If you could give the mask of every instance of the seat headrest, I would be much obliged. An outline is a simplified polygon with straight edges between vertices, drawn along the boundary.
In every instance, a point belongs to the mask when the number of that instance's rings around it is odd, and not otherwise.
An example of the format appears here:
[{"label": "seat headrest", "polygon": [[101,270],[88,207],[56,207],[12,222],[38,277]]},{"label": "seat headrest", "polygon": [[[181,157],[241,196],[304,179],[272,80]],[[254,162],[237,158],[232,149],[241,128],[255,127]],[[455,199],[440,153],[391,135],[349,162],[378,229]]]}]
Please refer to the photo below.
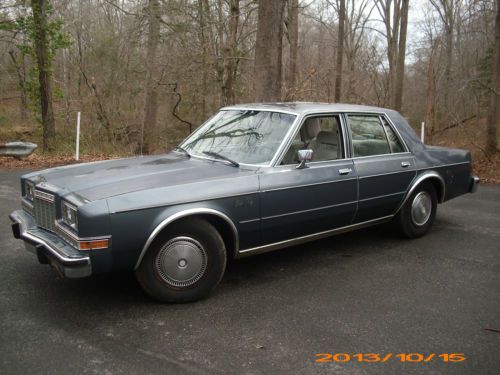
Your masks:
[{"label": "seat headrest", "polygon": [[338,144],[338,137],[336,133],[327,131],[320,131],[317,136],[317,142],[319,143],[337,146]]},{"label": "seat headrest", "polygon": [[321,129],[320,123],[318,118],[310,118],[306,119],[305,124],[306,136],[310,139],[314,138],[317,136]]}]

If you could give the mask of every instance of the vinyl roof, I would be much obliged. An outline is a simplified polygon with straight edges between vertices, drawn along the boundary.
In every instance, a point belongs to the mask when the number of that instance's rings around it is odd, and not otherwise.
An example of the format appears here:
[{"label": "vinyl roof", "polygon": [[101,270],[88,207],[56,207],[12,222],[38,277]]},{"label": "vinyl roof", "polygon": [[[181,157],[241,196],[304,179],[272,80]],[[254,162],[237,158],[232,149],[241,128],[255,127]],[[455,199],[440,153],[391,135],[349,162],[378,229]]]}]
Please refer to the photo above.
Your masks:
[{"label": "vinyl roof", "polygon": [[291,112],[298,114],[304,114],[318,111],[347,112],[354,112],[358,111],[363,112],[371,111],[376,112],[387,112],[392,110],[384,108],[371,106],[336,103],[333,104],[329,103],[305,102],[279,102],[275,103],[251,103],[229,106],[222,108],[223,110],[238,109],[246,109],[263,110],[274,111],[272,110]]}]

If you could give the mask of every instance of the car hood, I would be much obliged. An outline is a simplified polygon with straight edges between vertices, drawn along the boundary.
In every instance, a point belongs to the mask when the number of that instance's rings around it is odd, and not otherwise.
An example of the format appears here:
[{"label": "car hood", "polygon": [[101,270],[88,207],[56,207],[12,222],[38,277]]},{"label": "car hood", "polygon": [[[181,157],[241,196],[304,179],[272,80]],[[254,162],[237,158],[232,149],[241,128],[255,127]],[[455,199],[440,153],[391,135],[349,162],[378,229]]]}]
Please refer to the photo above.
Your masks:
[{"label": "car hood", "polygon": [[229,176],[256,172],[232,166],[225,163],[186,157],[171,153],[171,154],[111,160],[60,167],[45,170],[27,175],[27,178],[37,183],[42,182],[47,186],[51,186],[69,193],[75,193],[87,200],[94,201],[133,192],[161,187],[187,184],[207,180],[231,177]]}]

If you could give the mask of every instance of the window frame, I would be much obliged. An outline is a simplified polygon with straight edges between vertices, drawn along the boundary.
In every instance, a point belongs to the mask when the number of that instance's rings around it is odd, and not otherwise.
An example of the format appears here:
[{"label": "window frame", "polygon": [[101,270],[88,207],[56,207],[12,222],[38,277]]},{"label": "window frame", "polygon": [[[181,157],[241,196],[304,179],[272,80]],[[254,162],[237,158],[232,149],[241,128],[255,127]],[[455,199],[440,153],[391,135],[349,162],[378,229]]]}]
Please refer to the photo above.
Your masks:
[{"label": "window frame", "polygon": [[291,167],[297,165],[299,163],[282,165],[281,164],[293,141],[305,123],[309,118],[326,117],[337,117],[339,122],[342,141],[342,158],[328,160],[307,162],[307,165],[312,165],[336,162],[337,161],[343,161],[351,159],[347,147],[348,141],[346,140],[348,131],[343,112],[332,112],[315,112],[302,115],[300,119],[299,124],[289,136],[285,145],[282,149],[281,152],[274,165],[275,168]]},{"label": "window frame", "polygon": [[[410,153],[409,149],[406,143],[396,127],[386,113],[368,112],[344,112],[346,126],[348,129],[350,158],[353,159],[370,158],[383,156],[398,155]],[[351,126],[349,120],[349,116],[355,116],[378,117],[381,126],[382,126],[388,145],[389,145],[390,153],[370,155],[364,156],[355,156],[354,151],[352,133]],[[385,120],[387,124],[395,134],[397,138],[401,144],[403,148],[403,152],[393,152],[385,126],[382,120]]]}]

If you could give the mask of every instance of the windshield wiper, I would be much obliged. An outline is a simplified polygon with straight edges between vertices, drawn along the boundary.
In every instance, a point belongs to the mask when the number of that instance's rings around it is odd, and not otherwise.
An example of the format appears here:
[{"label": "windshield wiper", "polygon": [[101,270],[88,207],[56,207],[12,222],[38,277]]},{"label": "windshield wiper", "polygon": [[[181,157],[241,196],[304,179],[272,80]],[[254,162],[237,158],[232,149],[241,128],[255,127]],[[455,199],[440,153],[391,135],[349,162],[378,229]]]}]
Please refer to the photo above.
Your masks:
[{"label": "windshield wiper", "polygon": [[174,150],[182,152],[183,154],[189,158],[191,157],[190,153],[186,150],[180,146],[176,146],[174,149]]},{"label": "windshield wiper", "polygon": [[203,153],[207,155],[212,156],[219,159],[224,160],[232,164],[233,166],[238,167],[239,167],[239,163],[227,157],[216,152],[210,151],[203,151]]}]

